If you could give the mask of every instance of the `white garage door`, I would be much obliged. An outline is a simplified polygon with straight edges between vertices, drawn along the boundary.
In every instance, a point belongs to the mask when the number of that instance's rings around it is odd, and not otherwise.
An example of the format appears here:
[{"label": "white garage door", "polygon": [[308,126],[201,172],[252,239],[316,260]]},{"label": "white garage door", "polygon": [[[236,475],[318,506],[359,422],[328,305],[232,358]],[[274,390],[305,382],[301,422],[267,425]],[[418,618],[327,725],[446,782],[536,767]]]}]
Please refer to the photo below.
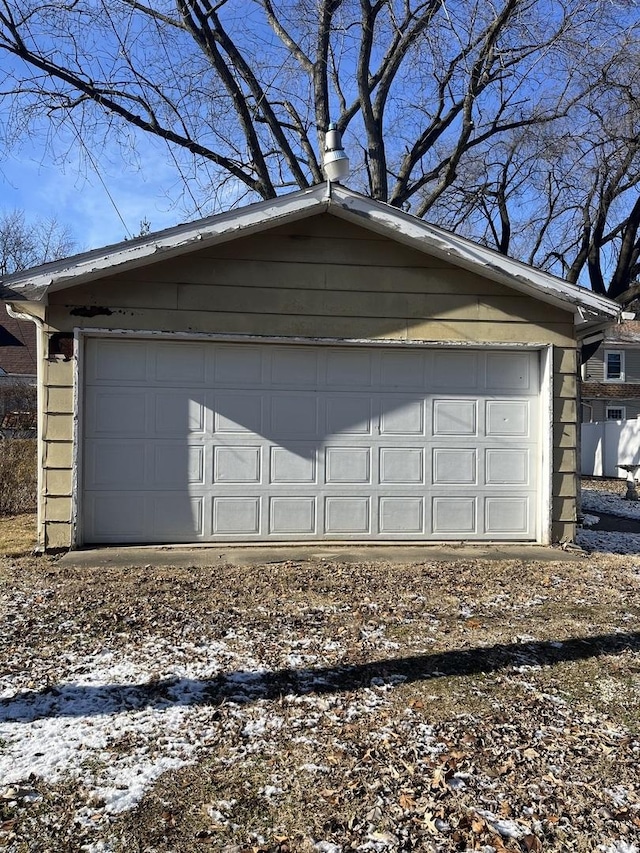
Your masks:
[{"label": "white garage door", "polygon": [[538,526],[539,404],[538,354],[526,351],[374,348],[88,338],[85,357],[82,534],[84,542],[187,542],[201,540],[246,540],[489,539],[536,540]]}]

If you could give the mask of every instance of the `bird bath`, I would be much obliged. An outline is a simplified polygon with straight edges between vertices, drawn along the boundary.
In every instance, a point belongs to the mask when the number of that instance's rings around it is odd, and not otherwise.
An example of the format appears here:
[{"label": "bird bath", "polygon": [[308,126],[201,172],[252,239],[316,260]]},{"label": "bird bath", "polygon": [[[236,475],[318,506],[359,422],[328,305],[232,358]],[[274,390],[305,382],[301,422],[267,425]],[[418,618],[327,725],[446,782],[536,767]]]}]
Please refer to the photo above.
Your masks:
[{"label": "bird bath", "polygon": [[640,500],[640,496],[638,494],[636,482],[636,473],[640,468],[640,464],[622,464],[617,466],[627,472],[627,479],[626,483],[627,489],[624,499],[631,501],[636,501]]}]

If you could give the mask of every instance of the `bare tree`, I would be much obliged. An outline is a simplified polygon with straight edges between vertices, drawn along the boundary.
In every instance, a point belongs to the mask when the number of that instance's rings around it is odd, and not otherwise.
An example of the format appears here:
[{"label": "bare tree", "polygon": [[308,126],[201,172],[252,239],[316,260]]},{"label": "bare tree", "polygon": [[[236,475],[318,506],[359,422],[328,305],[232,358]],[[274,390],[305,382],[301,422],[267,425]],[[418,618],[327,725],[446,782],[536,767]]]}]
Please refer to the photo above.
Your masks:
[{"label": "bare tree", "polygon": [[15,210],[8,213],[0,214],[0,278],[14,272],[63,257],[71,253],[75,247],[75,242],[68,228],[51,219],[37,219],[29,224],[23,211]]},{"label": "bare tree", "polygon": [[[601,93],[618,105],[624,100],[623,77],[617,66],[621,43],[632,44],[634,22],[626,0],[494,0],[196,0],[19,0],[0,0],[0,49],[5,53],[3,93],[14,105],[11,127],[16,134],[27,133],[44,120],[70,128],[84,146],[97,146],[101,138],[127,140],[130,126],[164,141],[176,162],[192,157],[203,183],[223,189],[226,204],[247,194],[269,199],[288,186],[304,187],[323,180],[319,155],[330,118],[344,135],[353,161],[352,186],[422,216],[436,214],[463,229],[476,222],[476,234],[506,252],[524,252],[554,268],[589,270],[595,283],[604,258],[616,244],[626,280],[633,269],[635,236],[631,167],[622,155],[616,176],[597,175],[596,160],[608,161],[606,143],[586,151],[572,139],[574,119],[581,109],[595,128]],[[516,225],[527,217],[534,223],[524,249]],[[604,225],[596,217],[599,199],[607,210]],[[579,254],[588,220],[587,258]],[[566,170],[550,155],[555,149]],[[564,193],[575,177],[575,192]]]},{"label": "bare tree", "polygon": [[465,231],[499,250],[556,273],[573,282],[588,284],[594,291],[625,302],[637,295],[638,287],[632,286],[640,273],[640,58],[636,39],[621,31],[618,38],[592,54],[598,60],[589,77],[575,55],[582,92],[563,116],[559,116],[551,123],[530,128],[517,128],[494,143],[479,147],[473,160],[464,163],[457,184],[431,212],[455,230]]}]

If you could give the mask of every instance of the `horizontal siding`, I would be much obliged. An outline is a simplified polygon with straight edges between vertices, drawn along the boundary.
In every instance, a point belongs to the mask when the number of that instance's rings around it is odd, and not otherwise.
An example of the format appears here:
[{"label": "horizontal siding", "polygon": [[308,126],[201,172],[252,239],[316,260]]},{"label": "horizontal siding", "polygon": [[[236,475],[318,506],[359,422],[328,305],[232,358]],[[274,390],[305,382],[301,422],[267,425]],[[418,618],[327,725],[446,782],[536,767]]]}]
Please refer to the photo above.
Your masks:
[{"label": "horizontal siding", "polygon": [[[330,216],[321,216],[278,228],[267,234],[246,238],[194,253],[189,259],[161,261],[133,273],[113,276],[101,282],[52,293],[46,319],[50,332],[71,332],[74,328],[289,337],[439,342],[470,344],[554,344],[554,420],[553,537],[559,540],[573,537],[575,519],[576,459],[576,358],[572,315],[484,278]],[[53,360],[47,363],[45,410],[45,521],[48,547],[64,547],[70,544],[73,442],[73,361]]]},{"label": "horizontal siding", "polygon": [[564,322],[543,322],[458,320],[443,317],[431,319],[396,317],[291,315],[274,313],[186,311],[179,312],[160,309],[134,309],[80,319],[71,317],[65,306],[53,305],[49,311],[50,327],[69,332],[76,326],[92,329],[158,330],[170,332],[187,332],[241,335],[322,337],[351,339],[444,341],[514,343],[552,343],[560,345],[571,343],[572,326]]},{"label": "horizontal siding", "polygon": [[597,382],[605,382],[604,360],[605,352],[611,350],[624,352],[625,371],[624,382],[636,382],[640,383],[640,347],[635,348],[612,345],[610,346],[601,346],[594,356],[587,360],[584,372],[584,376],[588,381]]},{"label": "horizontal siding", "polygon": [[577,492],[579,487],[577,467],[578,451],[578,432],[576,399],[577,389],[577,353],[575,347],[555,347],[553,354],[553,400],[554,414],[553,437],[552,518],[552,541],[572,541],[575,537],[575,525],[577,510]]}]

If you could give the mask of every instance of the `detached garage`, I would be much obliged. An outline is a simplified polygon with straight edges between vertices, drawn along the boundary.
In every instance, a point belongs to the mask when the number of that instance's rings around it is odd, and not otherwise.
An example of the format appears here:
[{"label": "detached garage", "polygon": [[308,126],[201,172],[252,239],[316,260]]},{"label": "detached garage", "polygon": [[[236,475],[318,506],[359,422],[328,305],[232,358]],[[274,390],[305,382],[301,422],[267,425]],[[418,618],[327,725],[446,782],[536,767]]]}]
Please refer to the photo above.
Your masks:
[{"label": "detached garage", "polygon": [[40,332],[40,542],[46,549],[103,543],[505,540],[545,543],[574,537],[576,489],[576,348],[578,339],[618,319],[617,304],[506,258],[341,187],[324,185],[33,270],[5,281],[2,295],[19,315],[32,317]]}]

